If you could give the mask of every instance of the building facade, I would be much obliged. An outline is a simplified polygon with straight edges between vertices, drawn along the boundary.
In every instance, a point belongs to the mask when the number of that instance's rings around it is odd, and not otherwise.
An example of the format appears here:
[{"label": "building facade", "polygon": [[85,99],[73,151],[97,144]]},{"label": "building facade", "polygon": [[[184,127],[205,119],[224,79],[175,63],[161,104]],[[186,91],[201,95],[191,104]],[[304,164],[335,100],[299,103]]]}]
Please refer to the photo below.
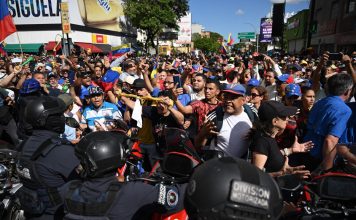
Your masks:
[{"label": "building facade", "polygon": [[293,54],[298,53],[299,53],[304,49],[306,48],[307,38],[307,28],[309,16],[309,10],[306,9],[299,12],[295,15],[289,18],[286,25],[284,35],[285,33],[285,38],[287,42],[288,52]]},{"label": "building facade", "polygon": [[312,46],[316,52],[321,53],[324,51],[337,52],[341,51],[345,53],[351,53],[356,50],[356,0],[311,0],[311,16],[309,28],[310,34],[310,46]]}]

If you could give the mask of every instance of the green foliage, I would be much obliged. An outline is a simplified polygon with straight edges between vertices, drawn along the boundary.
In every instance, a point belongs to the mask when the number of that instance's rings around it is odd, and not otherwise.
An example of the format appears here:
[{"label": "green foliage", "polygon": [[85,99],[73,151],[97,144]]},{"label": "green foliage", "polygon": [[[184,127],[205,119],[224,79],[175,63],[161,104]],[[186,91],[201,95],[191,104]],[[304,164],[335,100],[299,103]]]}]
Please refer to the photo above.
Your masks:
[{"label": "green foliage", "polygon": [[210,38],[216,41],[220,40],[219,39],[219,38],[222,39],[223,39],[223,36],[218,33],[214,32],[210,32]]},{"label": "green foliage", "polygon": [[165,28],[169,28],[178,29],[177,21],[186,14],[189,9],[188,0],[123,0],[123,6],[125,15],[132,25],[137,28],[145,31],[147,36],[147,40],[145,44],[147,50],[148,42],[154,45],[154,40],[158,35]]},{"label": "green foliage", "polygon": [[199,49],[206,53],[209,52],[218,52],[219,49],[221,45],[217,40],[211,38],[203,37],[204,38],[199,38],[194,41],[194,47],[197,49]]},{"label": "green foliage", "polygon": [[202,37],[201,36],[199,33],[193,33],[192,36],[192,41],[194,41]]}]

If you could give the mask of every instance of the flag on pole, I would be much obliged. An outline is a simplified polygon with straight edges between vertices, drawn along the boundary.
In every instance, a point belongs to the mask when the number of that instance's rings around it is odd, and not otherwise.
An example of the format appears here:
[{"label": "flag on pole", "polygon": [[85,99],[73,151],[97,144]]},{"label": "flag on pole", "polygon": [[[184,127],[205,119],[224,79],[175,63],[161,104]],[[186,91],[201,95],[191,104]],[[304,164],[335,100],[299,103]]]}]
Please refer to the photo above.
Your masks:
[{"label": "flag on pole", "polygon": [[112,46],[111,50],[112,57],[116,57],[114,58],[120,57],[124,54],[131,51],[131,45],[129,44],[124,44],[119,46],[113,47]]},{"label": "flag on pole", "polygon": [[7,0],[0,0],[0,42],[1,42],[8,36],[15,32],[16,32],[16,28],[14,24],[10,13],[8,7]]},{"label": "flag on pole", "polygon": [[4,47],[5,47],[3,43],[0,43],[0,54],[3,56],[7,56],[7,53]]},{"label": "flag on pole", "polygon": [[230,46],[234,43],[234,39],[232,38],[231,33],[230,33],[228,37],[227,45]]},{"label": "flag on pole", "polygon": [[219,49],[219,52],[222,54],[226,54],[227,52],[226,47],[223,45],[221,45]]}]

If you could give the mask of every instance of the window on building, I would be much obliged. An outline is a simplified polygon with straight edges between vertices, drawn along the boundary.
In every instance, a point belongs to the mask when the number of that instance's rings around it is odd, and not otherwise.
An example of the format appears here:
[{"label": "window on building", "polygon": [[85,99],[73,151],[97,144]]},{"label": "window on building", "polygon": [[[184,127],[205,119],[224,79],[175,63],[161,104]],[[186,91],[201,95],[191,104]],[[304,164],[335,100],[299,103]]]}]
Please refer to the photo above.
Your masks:
[{"label": "window on building", "polygon": [[347,11],[347,13],[351,13],[355,11],[356,7],[356,0],[348,0],[347,9],[346,13]]},{"label": "window on building", "polygon": [[333,2],[332,3],[330,15],[330,19],[336,19],[338,15],[340,10],[339,6],[339,2],[335,1]]}]

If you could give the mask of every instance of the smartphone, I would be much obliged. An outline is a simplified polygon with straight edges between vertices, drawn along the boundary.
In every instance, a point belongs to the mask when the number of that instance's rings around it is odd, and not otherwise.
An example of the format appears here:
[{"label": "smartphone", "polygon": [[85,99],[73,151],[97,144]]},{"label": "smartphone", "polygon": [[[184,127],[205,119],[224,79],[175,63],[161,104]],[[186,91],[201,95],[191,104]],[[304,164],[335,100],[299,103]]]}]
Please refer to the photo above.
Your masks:
[{"label": "smartphone", "polygon": [[255,56],[253,57],[255,61],[263,61],[264,60],[264,56],[262,55],[257,55],[259,56]]},{"label": "smartphone", "polygon": [[174,85],[177,85],[177,88],[181,88],[182,86],[181,80],[180,76],[173,76],[174,81]]},{"label": "smartphone", "polygon": [[342,54],[340,53],[329,53],[328,56],[329,56],[329,60],[341,60],[342,58]]}]

